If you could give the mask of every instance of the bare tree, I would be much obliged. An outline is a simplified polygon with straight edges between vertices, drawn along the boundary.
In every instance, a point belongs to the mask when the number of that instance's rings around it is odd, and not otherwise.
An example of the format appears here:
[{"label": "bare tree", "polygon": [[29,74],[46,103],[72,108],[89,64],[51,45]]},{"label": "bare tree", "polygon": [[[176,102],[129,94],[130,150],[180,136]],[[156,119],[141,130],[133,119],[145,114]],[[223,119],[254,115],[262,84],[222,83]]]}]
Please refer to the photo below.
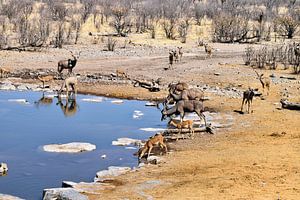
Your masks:
[{"label": "bare tree", "polygon": [[189,24],[190,26],[189,18],[186,18],[182,20],[179,23],[178,28],[178,32],[181,39],[182,44],[183,43],[186,43],[187,36],[188,32]]},{"label": "bare tree", "polygon": [[66,33],[66,18],[68,15],[68,10],[65,5],[61,2],[60,1],[48,0],[48,7],[50,15],[52,19],[52,20],[56,21],[56,28],[54,39],[52,42],[55,48],[62,48],[63,44],[65,44],[67,40],[67,38],[69,34]]},{"label": "bare tree", "polygon": [[96,1],[94,0],[86,0],[82,1],[82,7],[80,11],[82,18],[83,22],[85,23],[90,15],[93,11],[93,10],[97,8],[95,8]]},{"label": "bare tree", "polygon": [[179,18],[179,13],[178,9],[179,1],[181,0],[165,0],[162,5],[162,11],[163,15],[162,26],[165,33],[166,38],[171,39],[175,39],[175,31],[177,19]]},{"label": "bare tree", "polygon": [[112,15],[114,20],[113,21],[111,24],[111,25],[116,31],[119,36],[126,36],[131,29],[132,23],[131,25],[131,21],[129,17],[130,11],[130,4],[123,0],[114,2],[114,4],[110,9]]},{"label": "bare tree", "polygon": [[238,15],[231,15],[223,13],[219,16],[216,16],[213,20],[214,36],[213,34],[214,40],[214,41],[227,43],[238,42],[246,42],[250,39],[257,38],[256,33],[252,33],[250,36],[249,18],[244,16]]},{"label": "bare tree", "polygon": [[288,39],[292,39],[297,31],[299,27],[299,21],[294,18],[291,16],[284,16],[282,17],[278,17],[275,21],[276,26],[277,28],[276,30],[279,35],[287,37]]}]

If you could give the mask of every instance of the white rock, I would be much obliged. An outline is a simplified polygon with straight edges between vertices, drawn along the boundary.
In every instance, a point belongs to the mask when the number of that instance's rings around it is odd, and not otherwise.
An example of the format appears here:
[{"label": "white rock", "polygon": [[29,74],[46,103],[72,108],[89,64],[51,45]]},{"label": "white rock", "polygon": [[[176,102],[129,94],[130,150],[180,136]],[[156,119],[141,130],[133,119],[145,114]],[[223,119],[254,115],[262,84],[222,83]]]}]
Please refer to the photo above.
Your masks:
[{"label": "white rock", "polygon": [[32,91],[39,92],[39,91],[43,91],[43,89],[41,88],[32,88]]},{"label": "white rock", "polygon": [[81,182],[77,183],[69,181],[63,181],[62,186],[64,188],[72,188],[76,190],[76,191],[81,193],[88,194],[101,195],[101,191],[102,191],[105,189],[115,189],[113,188],[117,187],[112,184],[106,183],[92,182],[86,183],[88,182]]},{"label": "white rock", "polygon": [[107,157],[104,153],[101,157],[103,159],[105,159]]},{"label": "white rock", "polygon": [[6,163],[0,163],[0,173],[4,173],[8,171],[8,167]]},{"label": "white rock", "polygon": [[53,94],[49,94],[44,96],[47,98],[51,98],[52,99],[56,97],[58,95]]},{"label": "white rock", "polygon": [[24,200],[18,197],[13,196],[5,194],[0,194],[0,200]]},{"label": "white rock", "polygon": [[130,171],[132,169],[129,167],[123,167],[112,166],[108,167],[108,170],[104,170],[97,172],[96,177],[94,179],[95,183],[96,182],[100,180],[103,180],[104,177],[117,176],[124,174]]},{"label": "white rock", "polygon": [[167,129],[161,128],[140,128],[139,130],[145,131],[148,132],[157,132],[164,131]]},{"label": "white rock", "polygon": [[121,100],[112,100],[111,103],[116,104],[121,104],[125,101]]},{"label": "white rock", "polygon": [[144,105],[147,106],[157,106],[157,103],[155,102],[148,102]]},{"label": "white rock", "polygon": [[103,101],[103,98],[101,97],[96,97],[92,98],[87,98],[81,99],[81,101],[88,102],[97,102],[98,103]]},{"label": "white rock", "polygon": [[17,87],[17,90],[21,91],[28,90],[27,86],[23,85],[21,85]]},{"label": "white rock", "polygon": [[141,163],[143,162],[139,163],[138,168],[141,168],[145,166],[145,163]]},{"label": "white rock", "polygon": [[22,104],[29,104],[29,102],[25,99],[8,99],[8,102],[14,102]]},{"label": "white rock", "polygon": [[14,85],[7,83],[0,85],[0,90],[16,90],[16,87]]},{"label": "white rock", "polygon": [[124,146],[133,145],[137,145],[141,143],[141,140],[134,139],[128,138],[118,138],[117,141],[112,141],[112,145],[117,146]]},{"label": "white rock", "polygon": [[125,149],[132,150],[136,150],[138,148],[134,147],[125,147]]},{"label": "white rock", "polygon": [[88,200],[88,197],[84,195],[79,193],[79,192],[72,188],[52,188],[50,189],[44,189],[43,196],[43,200],[54,200],[58,199],[71,200]]},{"label": "white rock", "polygon": [[43,150],[49,152],[66,153],[77,153],[87,151],[92,151],[96,149],[96,146],[92,144],[88,143],[72,142],[73,143],[61,144],[51,144],[43,146]]},{"label": "white rock", "polygon": [[141,112],[143,111],[135,110],[133,114],[133,118],[136,119],[140,118],[145,114]]},{"label": "white rock", "polygon": [[162,162],[163,159],[161,157],[155,156],[149,156],[147,159],[148,162],[152,162],[152,161],[156,160],[156,162],[157,164]]}]

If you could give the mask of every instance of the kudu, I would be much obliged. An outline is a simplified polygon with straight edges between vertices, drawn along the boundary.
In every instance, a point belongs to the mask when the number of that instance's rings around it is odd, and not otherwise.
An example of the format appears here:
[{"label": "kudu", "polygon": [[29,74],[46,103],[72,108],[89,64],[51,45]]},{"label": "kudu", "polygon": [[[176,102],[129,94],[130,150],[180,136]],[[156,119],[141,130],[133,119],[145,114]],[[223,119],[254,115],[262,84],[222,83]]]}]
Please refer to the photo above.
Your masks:
[{"label": "kudu", "polygon": [[179,61],[181,61],[183,56],[183,52],[182,47],[177,47],[178,51],[179,59]]},{"label": "kudu", "polygon": [[300,71],[299,67],[300,65],[300,43],[299,43],[297,44],[296,45],[294,49],[296,64],[295,62],[296,71],[295,69],[296,73],[299,73]]},{"label": "kudu", "polygon": [[177,101],[182,100],[203,100],[204,96],[203,90],[202,92],[201,90],[194,88],[190,88],[192,89],[186,89],[182,91],[178,94],[174,91],[170,91],[170,92],[169,96],[174,99],[173,100]]},{"label": "kudu", "polygon": [[200,119],[204,119],[205,125],[207,127],[206,119],[204,113],[203,115],[204,109],[203,102],[196,100],[179,100],[172,108],[168,109],[166,107],[161,111],[162,115],[161,120],[163,120],[167,117],[170,117],[175,114],[176,115],[180,115],[181,122],[182,122],[186,112],[193,113],[191,112],[196,112]]},{"label": "kudu", "polygon": [[172,91],[172,92],[174,91],[178,91],[180,92],[189,88],[188,84],[184,82],[180,82],[176,83],[171,83],[168,85],[169,93]]},{"label": "kudu", "polygon": [[244,104],[248,104],[248,107],[247,112],[250,113],[250,106],[251,108],[253,98],[255,94],[253,89],[249,88],[249,89],[243,92],[243,99],[242,101],[241,112],[243,112],[243,106]]},{"label": "kudu", "polygon": [[167,97],[163,102],[163,106],[165,106],[170,103],[174,103],[175,102],[171,100],[174,100],[172,96],[171,97],[171,93],[174,93],[179,94],[183,91],[189,88],[188,84],[184,82],[179,82],[177,83],[170,83],[168,86],[169,95]]},{"label": "kudu", "polygon": [[213,48],[209,45],[206,43],[204,45],[205,51],[209,58],[213,57],[212,56]]},{"label": "kudu", "polygon": [[175,63],[179,62],[179,53],[176,49],[174,50],[173,51],[174,59]]},{"label": "kudu", "polygon": [[263,89],[263,93],[264,91],[264,89],[267,88],[268,92],[267,91],[267,95],[269,95],[270,86],[271,82],[269,77],[264,77],[264,74],[260,74],[255,70],[254,70],[258,77]]},{"label": "kudu", "polygon": [[173,51],[170,51],[169,54],[169,69],[171,69],[173,67],[174,57]]},{"label": "kudu", "polygon": [[72,58],[71,58],[67,60],[60,60],[58,63],[58,72],[61,74],[64,69],[67,69],[69,72],[69,74],[72,73],[73,68],[75,67],[79,58],[81,52],[80,51],[77,57],[75,56],[74,55],[72,51],[70,51]]}]

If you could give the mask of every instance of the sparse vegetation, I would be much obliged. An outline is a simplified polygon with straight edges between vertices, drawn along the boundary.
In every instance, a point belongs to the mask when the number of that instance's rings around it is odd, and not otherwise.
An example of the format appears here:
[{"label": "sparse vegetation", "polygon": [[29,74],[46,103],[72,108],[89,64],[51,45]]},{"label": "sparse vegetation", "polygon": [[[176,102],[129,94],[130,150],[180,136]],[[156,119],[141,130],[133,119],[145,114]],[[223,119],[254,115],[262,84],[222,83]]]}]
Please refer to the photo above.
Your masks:
[{"label": "sparse vegetation", "polygon": [[247,1],[241,1],[229,0],[219,1],[215,0],[209,1],[177,0],[118,0],[114,1],[104,0],[83,0],[79,1],[63,0],[46,0],[40,1],[28,0],[22,1],[9,0],[0,2],[1,15],[0,22],[1,34],[0,39],[1,49],[25,49],[29,47],[33,47],[37,48],[45,46],[50,46],[61,48],[66,44],[77,44],[80,40],[82,28],[86,23],[92,24],[99,33],[106,24],[110,25],[111,29],[108,34],[118,36],[126,37],[130,33],[143,33],[148,32],[153,39],[157,38],[158,31],[162,31],[166,39],[177,40],[183,43],[186,42],[192,26],[210,26],[206,29],[209,34],[208,39],[212,41],[224,43],[243,42],[247,43],[252,42],[271,41],[274,33],[277,40],[278,37],[290,39],[298,36],[299,18],[299,2],[295,1],[272,0],[258,1],[253,0]]}]

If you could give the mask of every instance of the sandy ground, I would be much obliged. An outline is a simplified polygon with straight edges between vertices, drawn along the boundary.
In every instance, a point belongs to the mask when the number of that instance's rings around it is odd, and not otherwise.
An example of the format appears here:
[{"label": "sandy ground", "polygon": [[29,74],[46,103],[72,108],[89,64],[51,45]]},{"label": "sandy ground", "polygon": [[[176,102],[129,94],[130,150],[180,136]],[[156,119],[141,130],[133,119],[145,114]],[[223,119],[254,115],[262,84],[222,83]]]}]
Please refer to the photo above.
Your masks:
[{"label": "sandy ground", "polygon": [[[290,100],[299,101],[299,81],[279,79],[279,75],[293,76],[289,70],[284,71],[279,69],[275,71],[262,71],[267,75],[273,74],[278,78],[273,80],[270,95],[263,100],[255,98],[253,104],[253,113],[243,115],[233,111],[240,109],[241,99],[207,93],[211,100],[205,102],[205,106],[212,108],[221,113],[231,115],[234,119],[234,126],[224,129],[219,129],[215,135],[203,134],[198,134],[194,140],[182,140],[169,144],[175,150],[163,156],[164,162],[158,165],[147,166],[135,172],[123,175],[115,179],[115,188],[101,191],[102,195],[89,195],[90,199],[212,199],[299,199],[300,193],[300,111],[280,110],[279,102],[284,93],[289,95]],[[250,86],[261,89],[259,81],[251,68],[243,65],[242,53],[246,45],[230,44],[223,45],[215,44],[214,48],[218,49],[211,59],[205,59],[204,48],[186,48],[183,60],[175,64],[173,70],[164,70],[163,68],[168,65],[168,47],[155,49],[131,48],[113,54],[109,54],[94,46],[89,50],[85,47],[75,47],[84,51],[74,71],[81,74],[90,73],[110,74],[118,69],[124,69],[130,77],[148,80],[162,78],[164,86],[173,81],[185,81],[194,86],[208,85],[220,88],[235,87],[242,91]],[[44,68],[51,68],[56,69],[56,61],[69,55],[65,50],[47,50],[37,53],[20,52],[1,52],[3,59],[3,65],[15,70],[25,68],[35,69]],[[155,99],[164,97],[167,93],[163,91],[156,93],[149,92],[145,89],[129,85],[103,84],[97,83],[80,83],[80,92],[124,98]],[[60,80],[55,82],[60,85]]]}]

